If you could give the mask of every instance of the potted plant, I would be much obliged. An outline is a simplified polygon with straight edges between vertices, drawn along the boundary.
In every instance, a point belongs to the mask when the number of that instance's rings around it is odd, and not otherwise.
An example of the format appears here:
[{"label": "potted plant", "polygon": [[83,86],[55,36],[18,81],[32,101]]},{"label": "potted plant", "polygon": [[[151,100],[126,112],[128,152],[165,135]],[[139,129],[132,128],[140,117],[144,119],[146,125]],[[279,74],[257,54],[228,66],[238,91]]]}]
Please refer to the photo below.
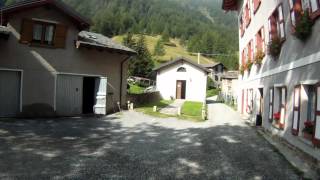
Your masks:
[{"label": "potted plant", "polygon": [[275,59],[276,57],[277,59],[279,55],[280,55],[282,43],[281,38],[280,38],[277,36],[276,36],[272,38],[271,42],[269,42],[268,49],[268,53]]},{"label": "potted plant", "polygon": [[303,11],[302,10],[300,19],[297,21],[296,26],[294,31],[294,35],[299,39],[303,41],[305,41],[309,38],[312,33],[312,30],[313,22],[310,17],[308,11]]},{"label": "potted plant", "polygon": [[265,55],[265,53],[260,49],[258,49],[255,56],[254,60],[254,64],[258,66],[260,66],[262,63],[263,59]]},{"label": "potted plant", "polygon": [[314,128],[314,122],[312,121],[307,120],[304,124],[305,126],[303,130],[304,138],[310,140],[314,139],[313,138]]},{"label": "potted plant", "polygon": [[281,113],[279,112],[275,113],[274,112],[273,116],[276,123],[277,124],[279,124],[280,119],[281,115]]},{"label": "potted plant", "polygon": [[245,65],[243,64],[241,65],[239,71],[240,69],[240,74],[243,75],[244,75],[245,67]]}]

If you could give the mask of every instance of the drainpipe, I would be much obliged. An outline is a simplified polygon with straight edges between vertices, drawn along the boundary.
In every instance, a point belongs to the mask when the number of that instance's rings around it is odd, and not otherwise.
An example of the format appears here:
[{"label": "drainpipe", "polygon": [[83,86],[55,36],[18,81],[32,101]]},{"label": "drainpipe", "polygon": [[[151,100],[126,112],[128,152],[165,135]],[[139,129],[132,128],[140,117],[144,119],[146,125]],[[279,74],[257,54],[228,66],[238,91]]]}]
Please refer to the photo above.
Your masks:
[{"label": "drainpipe", "polygon": [[123,72],[123,68],[124,70],[123,65],[124,63],[132,58],[132,56],[130,56],[126,57],[121,63],[120,74],[121,79],[120,77],[120,99],[119,97],[120,101],[120,108],[121,106],[122,98],[123,92],[122,94],[123,90],[123,76],[122,78]]}]

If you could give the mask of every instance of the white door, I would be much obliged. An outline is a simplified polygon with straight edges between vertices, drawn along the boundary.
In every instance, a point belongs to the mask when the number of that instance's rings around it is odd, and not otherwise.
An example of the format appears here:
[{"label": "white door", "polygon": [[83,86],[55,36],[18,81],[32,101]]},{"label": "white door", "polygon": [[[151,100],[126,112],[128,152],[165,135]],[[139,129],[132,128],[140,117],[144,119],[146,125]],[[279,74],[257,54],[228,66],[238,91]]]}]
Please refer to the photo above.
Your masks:
[{"label": "white door", "polygon": [[12,71],[0,71],[0,117],[13,117],[17,116],[20,111],[20,94],[21,78],[21,74],[20,72]]},{"label": "white door", "polygon": [[83,77],[79,76],[69,75],[58,75],[57,77],[56,98],[56,110],[58,115],[66,116],[83,114],[82,113],[83,85]]},{"label": "white door", "polygon": [[96,99],[94,107],[94,113],[97,114],[105,115],[106,113],[106,105],[107,87],[107,78],[105,77],[100,77],[102,78],[97,78],[96,83],[95,89],[96,95]]}]

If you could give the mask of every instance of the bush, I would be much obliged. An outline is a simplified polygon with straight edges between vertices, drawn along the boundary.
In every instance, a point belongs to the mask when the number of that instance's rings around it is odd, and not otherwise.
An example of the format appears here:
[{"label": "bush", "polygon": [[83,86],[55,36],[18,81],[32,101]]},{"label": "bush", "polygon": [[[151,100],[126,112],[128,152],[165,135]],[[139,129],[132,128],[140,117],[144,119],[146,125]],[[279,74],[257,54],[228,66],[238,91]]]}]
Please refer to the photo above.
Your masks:
[{"label": "bush", "polygon": [[273,58],[277,58],[280,55],[282,43],[281,39],[277,36],[273,38],[272,39],[268,46],[268,52]]},{"label": "bush", "polygon": [[297,38],[303,41],[305,41],[309,38],[312,33],[312,29],[313,23],[309,15],[309,12],[307,11],[305,11],[301,13],[301,19],[298,21],[297,22],[294,34]]}]

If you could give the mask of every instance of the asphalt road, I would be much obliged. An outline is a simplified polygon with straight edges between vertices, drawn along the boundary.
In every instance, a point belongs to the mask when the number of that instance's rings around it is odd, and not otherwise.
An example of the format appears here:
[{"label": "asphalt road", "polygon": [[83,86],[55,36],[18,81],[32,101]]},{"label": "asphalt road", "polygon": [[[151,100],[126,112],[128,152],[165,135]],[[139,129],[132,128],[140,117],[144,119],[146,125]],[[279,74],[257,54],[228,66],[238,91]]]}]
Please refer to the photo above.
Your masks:
[{"label": "asphalt road", "polygon": [[234,111],[222,104],[209,104],[210,120],[203,123],[197,123],[179,120],[173,118],[165,119],[154,118],[135,112],[127,112],[102,118],[72,118],[27,120],[21,119],[17,120],[9,119],[0,121],[0,179],[194,179],[300,179],[294,170],[284,158],[280,155],[261,137],[251,128],[245,125]]}]

